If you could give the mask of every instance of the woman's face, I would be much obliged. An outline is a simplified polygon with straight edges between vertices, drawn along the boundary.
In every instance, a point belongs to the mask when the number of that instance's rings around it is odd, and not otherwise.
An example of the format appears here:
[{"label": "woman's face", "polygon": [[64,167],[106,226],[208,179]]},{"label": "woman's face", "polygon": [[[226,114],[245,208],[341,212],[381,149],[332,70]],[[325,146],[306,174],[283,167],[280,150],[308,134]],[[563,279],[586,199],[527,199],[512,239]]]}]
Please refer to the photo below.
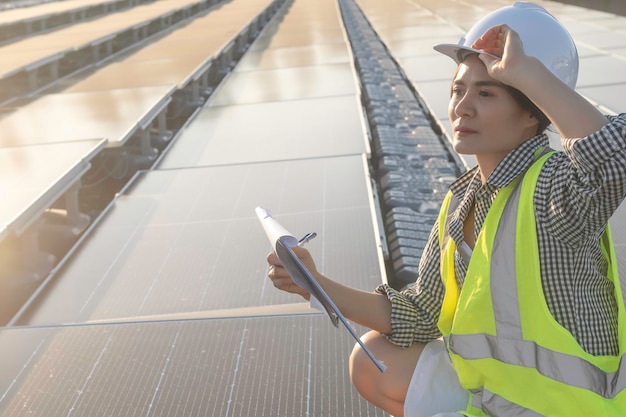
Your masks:
[{"label": "woman's face", "polygon": [[503,85],[490,77],[482,61],[475,54],[469,56],[459,67],[452,83],[451,96],[448,111],[454,134],[453,147],[457,153],[476,155],[477,160],[481,165],[481,159],[492,166],[492,170],[503,157],[527,139],[535,135],[537,128],[537,120],[518,104]]}]

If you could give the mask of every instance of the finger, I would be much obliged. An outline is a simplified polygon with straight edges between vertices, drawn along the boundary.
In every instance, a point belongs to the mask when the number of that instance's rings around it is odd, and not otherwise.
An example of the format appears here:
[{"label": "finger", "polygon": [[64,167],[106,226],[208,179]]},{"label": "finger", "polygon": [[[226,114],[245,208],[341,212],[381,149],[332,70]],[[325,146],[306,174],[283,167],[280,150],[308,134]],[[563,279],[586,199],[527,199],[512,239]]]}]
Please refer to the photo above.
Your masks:
[{"label": "finger", "polygon": [[289,274],[287,272],[284,267],[277,265],[270,265],[267,273],[269,278],[273,280],[277,279],[286,278],[290,278]]},{"label": "finger", "polygon": [[298,285],[288,276],[276,276],[274,277],[270,277],[273,286],[278,289],[289,292],[301,293],[304,290]]},{"label": "finger", "polygon": [[499,47],[503,47],[506,38],[506,34],[509,32],[509,28],[504,24],[500,25],[494,26],[488,29],[477,39],[476,39],[472,45],[473,48],[480,49]]},{"label": "finger", "polygon": [[480,44],[488,43],[498,39],[500,36],[501,31],[500,26],[493,26],[495,27],[491,27],[484,32],[481,36],[476,39],[472,45],[473,46]]},{"label": "finger", "polygon": [[280,261],[280,260],[275,252],[271,252],[267,257],[266,259],[268,264],[271,265],[283,266],[282,265],[282,264]]},{"label": "finger", "polygon": [[288,277],[275,277],[271,279],[271,280],[274,287],[284,290],[296,288],[301,288],[298,286],[293,281],[293,280]]},{"label": "finger", "polygon": [[310,294],[305,290],[296,284],[292,281],[282,280],[276,280],[272,281],[275,288],[291,293],[300,295],[309,300]]}]

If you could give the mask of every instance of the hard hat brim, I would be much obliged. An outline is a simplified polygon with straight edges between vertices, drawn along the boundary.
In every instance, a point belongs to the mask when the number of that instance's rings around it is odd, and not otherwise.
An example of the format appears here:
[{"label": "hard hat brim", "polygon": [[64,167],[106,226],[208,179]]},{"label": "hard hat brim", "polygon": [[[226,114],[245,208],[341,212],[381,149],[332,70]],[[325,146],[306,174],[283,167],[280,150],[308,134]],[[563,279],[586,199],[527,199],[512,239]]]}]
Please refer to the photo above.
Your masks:
[{"label": "hard hat brim", "polygon": [[484,54],[489,55],[497,59],[502,58],[491,54],[487,53],[481,50],[457,44],[436,44],[433,48],[437,51],[441,53],[450,57],[458,64],[462,63],[467,57],[472,54]]}]

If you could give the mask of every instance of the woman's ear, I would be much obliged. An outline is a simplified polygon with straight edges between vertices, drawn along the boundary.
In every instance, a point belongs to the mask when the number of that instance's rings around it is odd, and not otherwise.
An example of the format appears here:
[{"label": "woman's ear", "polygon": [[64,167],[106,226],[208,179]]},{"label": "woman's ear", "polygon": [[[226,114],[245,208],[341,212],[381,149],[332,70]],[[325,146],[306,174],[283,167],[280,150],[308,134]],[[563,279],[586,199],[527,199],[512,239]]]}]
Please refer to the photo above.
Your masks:
[{"label": "woman's ear", "polygon": [[530,129],[531,127],[533,131],[537,132],[539,129],[539,119],[534,115],[532,113],[528,112],[528,117],[526,120],[526,127]]}]

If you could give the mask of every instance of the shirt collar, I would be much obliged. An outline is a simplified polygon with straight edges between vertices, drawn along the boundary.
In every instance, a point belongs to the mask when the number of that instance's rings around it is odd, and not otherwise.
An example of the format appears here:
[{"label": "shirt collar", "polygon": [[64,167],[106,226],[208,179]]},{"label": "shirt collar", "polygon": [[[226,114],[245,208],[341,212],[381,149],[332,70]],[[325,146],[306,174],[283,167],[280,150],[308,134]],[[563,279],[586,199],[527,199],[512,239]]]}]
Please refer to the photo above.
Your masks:
[{"label": "shirt collar", "polygon": [[[505,156],[492,173],[487,180],[487,182],[497,188],[501,188],[507,186],[516,178],[530,167],[533,163],[536,150],[542,147],[549,147],[549,140],[546,134],[539,134],[525,141],[520,145]],[[478,165],[460,176],[458,179],[451,184],[450,189],[456,197],[462,199],[470,184],[480,180],[480,175]]]}]

